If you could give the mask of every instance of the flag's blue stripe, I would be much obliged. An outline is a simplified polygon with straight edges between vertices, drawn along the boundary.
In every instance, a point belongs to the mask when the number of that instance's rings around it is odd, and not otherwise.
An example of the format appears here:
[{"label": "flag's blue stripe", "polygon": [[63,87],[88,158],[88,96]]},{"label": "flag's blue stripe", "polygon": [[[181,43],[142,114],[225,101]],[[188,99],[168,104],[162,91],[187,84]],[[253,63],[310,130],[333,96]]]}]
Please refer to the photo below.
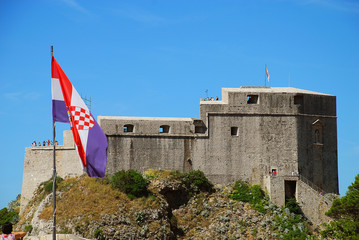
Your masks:
[{"label": "flag's blue stripe", "polygon": [[90,177],[98,177],[103,178],[105,175],[106,166],[107,162],[107,147],[108,145],[106,136],[96,121],[94,127],[89,130],[86,153],[86,161],[87,165],[86,170]]},{"label": "flag's blue stripe", "polygon": [[52,100],[52,107],[53,121],[56,122],[62,122],[69,123],[69,119],[65,103],[64,101],[54,100]]}]

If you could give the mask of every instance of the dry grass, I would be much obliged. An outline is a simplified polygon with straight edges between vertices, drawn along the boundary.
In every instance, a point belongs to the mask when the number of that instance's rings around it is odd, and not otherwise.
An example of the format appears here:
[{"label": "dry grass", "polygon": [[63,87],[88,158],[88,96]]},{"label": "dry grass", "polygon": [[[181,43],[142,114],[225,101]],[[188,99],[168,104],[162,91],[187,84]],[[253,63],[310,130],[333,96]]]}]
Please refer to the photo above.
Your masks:
[{"label": "dry grass", "polygon": [[148,169],[145,173],[144,171],[144,176],[149,179],[161,179],[176,178],[184,174],[178,171],[169,170],[157,169]]},{"label": "dry grass", "polygon": [[[81,218],[81,222],[90,222],[93,220],[100,219],[102,215],[110,214],[111,215],[117,212],[122,212],[124,208],[126,213],[127,214],[131,215],[130,212],[140,211],[146,208],[155,209],[160,208],[160,200],[156,197],[152,195],[132,200],[125,194],[116,189],[113,189],[110,184],[103,180],[86,176],[83,176],[79,178],[69,178],[60,183],[58,189],[63,191],[63,195],[57,199],[57,203],[56,207],[57,211],[56,217],[58,225],[66,226],[66,221],[79,217]],[[46,207],[39,218],[48,220],[52,218],[53,205],[51,204],[50,206]]]},{"label": "dry grass", "polygon": [[[69,189],[65,191],[61,198],[57,198],[57,220],[59,223],[67,219],[77,217],[75,216],[80,216],[88,220],[91,220],[99,218],[101,214],[111,214],[118,211],[120,201],[122,206],[123,205],[130,201],[126,195],[117,190],[113,189],[110,185],[101,183],[101,180],[84,176],[79,179],[74,178],[65,180],[59,185],[59,189]],[[49,220],[52,216],[52,205],[49,206],[41,213],[40,218]]]}]

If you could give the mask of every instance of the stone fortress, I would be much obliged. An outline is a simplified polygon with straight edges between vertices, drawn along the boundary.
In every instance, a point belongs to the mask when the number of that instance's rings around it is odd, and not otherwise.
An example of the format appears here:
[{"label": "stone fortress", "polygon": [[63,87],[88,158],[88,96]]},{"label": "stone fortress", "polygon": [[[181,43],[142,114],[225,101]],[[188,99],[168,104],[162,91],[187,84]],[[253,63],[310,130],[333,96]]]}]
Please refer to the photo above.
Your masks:
[{"label": "stone fortress", "polygon": [[[108,138],[108,161],[106,171],[109,175],[121,170],[133,169],[143,172],[150,168],[157,168],[183,171],[200,170],[214,183],[226,184],[241,179],[253,184],[259,184],[267,191],[273,203],[283,206],[288,198],[295,197],[300,204],[304,213],[315,225],[328,220],[324,214],[330,207],[333,200],[327,196],[338,193],[337,134],[336,96],[288,87],[241,87],[239,88],[222,88],[222,101],[200,101],[200,119],[192,118],[121,117],[99,116],[97,120]],[[52,147],[28,147],[25,151],[25,157],[21,205],[21,212],[40,183],[51,178],[52,172]],[[64,131],[64,145],[57,147],[56,155],[58,175],[62,177],[79,175],[83,174],[70,131]]]}]

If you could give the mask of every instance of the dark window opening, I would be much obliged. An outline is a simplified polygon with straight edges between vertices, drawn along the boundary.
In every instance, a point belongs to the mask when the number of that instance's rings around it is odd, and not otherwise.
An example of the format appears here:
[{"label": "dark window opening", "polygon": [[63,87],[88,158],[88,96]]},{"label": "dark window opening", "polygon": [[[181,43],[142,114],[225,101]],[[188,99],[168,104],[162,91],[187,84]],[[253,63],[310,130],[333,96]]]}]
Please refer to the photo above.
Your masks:
[{"label": "dark window opening", "polygon": [[294,104],[299,105],[303,105],[303,96],[301,95],[297,95],[299,96],[294,96]]},{"label": "dark window opening", "polygon": [[205,125],[202,120],[195,119],[193,122],[193,123],[195,127],[195,133],[205,133],[207,129]]},{"label": "dark window opening", "polygon": [[258,102],[258,95],[248,95],[247,98],[247,104],[257,104]]},{"label": "dark window opening", "polygon": [[288,199],[295,198],[296,192],[296,181],[285,180],[285,202],[289,201],[288,200]]},{"label": "dark window opening", "polygon": [[316,143],[320,143],[321,142],[320,137],[320,132],[317,128],[315,131],[315,138],[314,142]]},{"label": "dark window opening", "polygon": [[126,125],[124,125],[123,130],[125,132],[133,132],[134,126],[135,125],[128,124]]},{"label": "dark window opening", "polygon": [[159,129],[159,132],[162,133],[169,133],[170,126],[166,125],[161,125]]},{"label": "dark window opening", "polygon": [[231,136],[238,136],[238,127],[231,127]]},{"label": "dark window opening", "polygon": [[195,126],[195,133],[205,133],[206,130],[204,126]]}]

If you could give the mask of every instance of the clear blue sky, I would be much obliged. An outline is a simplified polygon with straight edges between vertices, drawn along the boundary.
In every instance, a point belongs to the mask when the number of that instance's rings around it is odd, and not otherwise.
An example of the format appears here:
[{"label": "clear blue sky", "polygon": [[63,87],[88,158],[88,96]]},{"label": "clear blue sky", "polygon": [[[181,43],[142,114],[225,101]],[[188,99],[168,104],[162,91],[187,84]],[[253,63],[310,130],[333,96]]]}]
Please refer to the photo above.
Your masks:
[{"label": "clear blue sky", "polygon": [[[80,94],[92,99],[92,111],[93,115],[117,116],[199,117],[199,99],[206,96],[205,90],[208,89],[208,96],[221,96],[221,87],[264,86],[264,67],[266,63],[271,76],[269,87],[293,87],[337,95],[339,187],[343,196],[359,170],[359,12],[359,2],[352,0],[325,0],[185,1],[96,1],[74,0],[36,0],[32,1],[0,0],[0,6],[0,158],[1,174],[0,189],[1,193],[0,208],[4,207],[21,192],[25,146],[30,146],[33,140],[42,141],[52,138],[50,61],[50,45],[54,46],[55,57]],[[60,125],[56,130],[62,144],[62,131],[68,126]]]}]

